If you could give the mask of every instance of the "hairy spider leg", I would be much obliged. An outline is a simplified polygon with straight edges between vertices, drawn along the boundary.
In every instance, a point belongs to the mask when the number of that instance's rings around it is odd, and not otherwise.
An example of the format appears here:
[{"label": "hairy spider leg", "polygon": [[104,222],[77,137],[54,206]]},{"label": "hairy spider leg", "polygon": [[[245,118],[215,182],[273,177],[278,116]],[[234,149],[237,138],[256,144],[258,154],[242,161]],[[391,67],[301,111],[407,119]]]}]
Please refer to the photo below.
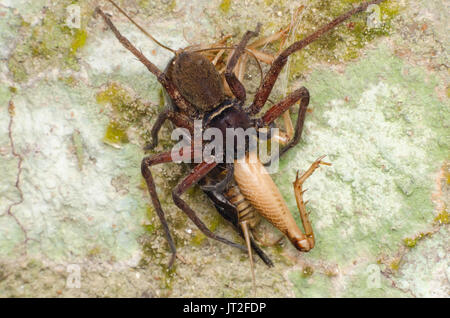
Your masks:
[{"label": "hairy spider leg", "polygon": [[[281,39],[281,45],[280,43],[278,54],[281,52],[287,39],[289,35],[295,28],[300,12],[304,10],[304,5],[300,5],[295,11],[292,17],[291,22],[288,26],[278,32],[260,39],[256,40],[248,45],[248,49],[256,55],[259,59],[267,64],[272,64],[275,58],[274,56],[257,50],[258,47],[264,46],[270,43]],[[293,138],[294,134],[294,129],[288,108],[283,114],[283,119],[285,131],[279,131],[278,135],[272,137],[272,139],[277,141],[282,144],[286,144],[288,140]],[[245,64],[243,63],[242,71],[245,72]],[[240,74],[241,76],[244,74]]]},{"label": "hairy spider leg", "polygon": [[273,122],[279,117],[287,110],[300,100],[300,104],[295,127],[295,132],[293,138],[280,150],[279,155],[280,157],[284,154],[291,148],[295,146],[300,140],[302,133],[306,114],[309,103],[310,98],[309,91],[305,87],[301,87],[290,94],[284,99],[270,108],[261,118],[259,123],[260,127],[264,127],[269,125]]},{"label": "hairy spider leg", "polygon": [[144,147],[144,150],[151,150],[157,146],[158,142],[158,134],[164,122],[168,119],[176,126],[186,128],[193,136],[194,128],[194,124],[192,120],[187,116],[182,113],[174,111],[170,108],[166,107],[158,116],[151,130],[151,138],[152,138],[151,142]]},{"label": "hairy spider leg", "polygon": [[[172,191],[172,195],[174,202],[193,222],[206,236],[231,246],[243,250],[247,250],[244,246],[230,241],[210,231],[204,223],[200,220],[196,214],[180,197],[183,192],[196,183],[217,165],[215,162],[208,164],[204,162],[196,166],[187,177],[180,182]],[[172,255],[168,264],[169,269],[173,265],[176,255],[176,248],[172,237],[162,208],[157,193],[156,188],[150,167],[159,164],[172,162],[171,151],[161,153],[146,157],[142,160],[141,167],[141,172],[146,182],[149,193],[154,207],[163,227]],[[191,156],[195,155],[193,149],[191,149]],[[182,155],[183,148],[180,151],[180,155]]]},{"label": "hairy spider leg", "polygon": [[192,117],[196,117],[198,114],[197,110],[193,107],[190,104],[180,93],[174,84],[168,79],[166,75],[162,72],[141,53],[128,39],[121,35],[121,34],[109,18],[101,9],[97,7],[96,12],[101,15],[105,22],[112,31],[121,44],[135,56],[140,62],[144,64],[149,71],[156,76],[157,79],[166,90],[169,95],[176,105],[184,112]]},{"label": "hairy spider leg", "polygon": [[225,77],[229,87],[236,98],[244,103],[246,98],[246,93],[245,89],[243,85],[239,80],[234,72],[234,69],[240,57],[241,57],[248,42],[251,38],[257,36],[260,30],[261,26],[259,23],[255,31],[247,31],[240,42],[236,48],[233,52],[230,59],[227,64],[225,73]]},{"label": "hairy spider leg", "polygon": [[146,182],[148,191],[150,195],[153,205],[162,225],[164,232],[172,254],[168,264],[169,269],[173,265],[176,255],[176,249],[174,241],[170,233],[169,227],[163,211],[156,191],[156,188],[150,169],[151,166],[163,163],[167,163],[172,162],[171,152],[164,152],[156,155],[146,157],[142,160],[141,167],[141,172]]},{"label": "hairy spider leg", "polygon": [[378,4],[386,0],[373,0],[362,4],[350,10],[343,14],[305,38],[292,44],[280,53],[274,61],[265,76],[262,85],[255,95],[252,105],[248,109],[249,114],[254,115],[261,111],[266,102],[281,71],[287,62],[289,56],[293,53],[302,49],[319,38],[321,36],[334,28],[355,14],[366,10],[369,5],[374,4]]},{"label": "hairy spider leg", "polygon": [[189,175],[179,182],[177,186],[173,189],[172,193],[172,197],[174,202],[194,223],[207,237],[211,238],[226,244],[240,249],[245,251],[247,249],[245,247],[239,244],[230,241],[220,236],[215,234],[209,230],[203,222],[197,217],[196,213],[192,209],[181,197],[184,192],[192,186],[196,184],[204,177],[215,167],[218,166],[216,162],[209,163],[203,162],[193,168],[189,174]]}]

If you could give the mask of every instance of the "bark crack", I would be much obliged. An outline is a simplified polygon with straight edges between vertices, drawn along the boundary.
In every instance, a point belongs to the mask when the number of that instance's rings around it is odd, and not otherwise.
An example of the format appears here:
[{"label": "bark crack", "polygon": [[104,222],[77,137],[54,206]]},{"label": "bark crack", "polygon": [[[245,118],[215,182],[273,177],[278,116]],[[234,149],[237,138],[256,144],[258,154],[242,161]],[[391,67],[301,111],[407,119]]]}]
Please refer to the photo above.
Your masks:
[{"label": "bark crack", "polygon": [[24,239],[22,243],[25,245],[24,254],[27,254],[26,244],[30,239],[24,226],[13,212],[13,208],[23,203],[24,201],[24,197],[23,192],[20,185],[21,184],[21,180],[23,157],[16,150],[16,149],[12,132],[12,128],[14,123],[15,109],[14,103],[11,99],[8,106],[8,112],[10,118],[8,128],[8,135],[10,143],[11,149],[11,153],[14,157],[18,159],[17,169],[18,169],[17,175],[16,177],[15,186],[19,193],[19,200],[12,203],[7,207],[6,214],[14,219],[18,226],[20,227],[24,234]]}]

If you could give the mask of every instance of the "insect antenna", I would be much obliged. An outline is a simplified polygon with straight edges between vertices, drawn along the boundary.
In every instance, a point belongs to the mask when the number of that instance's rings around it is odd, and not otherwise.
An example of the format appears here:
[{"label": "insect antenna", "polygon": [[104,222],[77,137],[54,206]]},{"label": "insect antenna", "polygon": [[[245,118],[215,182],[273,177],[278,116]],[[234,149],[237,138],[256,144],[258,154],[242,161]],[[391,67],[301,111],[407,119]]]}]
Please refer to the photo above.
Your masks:
[{"label": "insect antenna", "polygon": [[113,1],[112,0],[108,0],[108,2],[109,2],[115,7],[132,23],[142,32],[148,37],[152,40],[158,45],[165,49],[170,51],[174,54],[176,55],[176,51],[166,46],[157,40],[143,28],[136,22],[122,9]]},{"label": "insect antenna", "polygon": [[256,282],[254,270],[254,265],[252,251],[252,247],[251,247],[249,231],[248,224],[246,221],[240,223],[244,236],[246,243],[249,258],[250,262],[252,277],[253,290],[255,295],[256,295]]}]

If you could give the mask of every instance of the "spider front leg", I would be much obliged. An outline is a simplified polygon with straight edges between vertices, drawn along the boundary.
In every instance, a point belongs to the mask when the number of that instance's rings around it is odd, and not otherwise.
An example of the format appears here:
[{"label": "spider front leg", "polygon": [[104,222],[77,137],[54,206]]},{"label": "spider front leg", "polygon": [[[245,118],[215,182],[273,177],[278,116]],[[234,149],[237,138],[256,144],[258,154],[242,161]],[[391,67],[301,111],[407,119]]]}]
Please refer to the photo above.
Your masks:
[{"label": "spider front leg", "polygon": [[246,98],[246,92],[244,87],[235,74],[234,69],[239,59],[243,53],[246,46],[249,40],[253,37],[257,36],[262,25],[258,24],[255,31],[247,31],[241,41],[236,48],[233,53],[227,65],[225,73],[225,77],[229,87],[232,92],[236,98],[244,102]]},{"label": "spider front leg", "polygon": [[146,182],[147,186],[153,205],[162,225],[168,243],[171,250],[172,255],[168,264],[169,269],[173,265],[176,255],[176,249],[175,244],[172,237],[163,211],[156,191],[156,188],[150,169],[151,166],[163,163],[167,163],[172,162],[171,151],[165,152],[152,156],[146,157],[142,160],[141,167],[141,172]]},{"label": "spider front leg", "polygon": [[151,141],[150,143],[145,145],[144,150],[151,150],[155,148],[157,146],[158,142],[158,134],[161,128],[164,123],[168,118],[168,114],[170,110],[169,108],[165,108],[158,116],[151,130]]},{"label": "spider front leg", "polygon": [[202,162],[195,167],[186,178],[181,181],[172,191],[172,197],[174,202],[193,222],[202,232],[202,233],[208,237],[236,248],[246,251],[247,250],[244,246],[230,241],[220,236],[215,234],[209,230],[205,224],[200,220],[196,214],[182,198],[181,200],[181,195],[188,189],[199,181],[209,173],[213,168],[217,166],[217,163],[215,162],[210,163]]},{"label": "spider front leg", "polygon": [[[208,173],[211,169],[215,167],[216,163],[209,164],[203,163],[197,166],[192,170],[191,174],[182,181],[177,186],[172,192],[173,199],[176,205],[186,213],[187,215],[194,223],[206,236],[242,250],[247,250],[244,246],[234,243],[211,232],[201,220],[197,216],[193,210],[180,198],[180,195],[192,185],[196,183]],[[170,233],[169,227],[160,203],[150,168],[152,166],[163,163],[168,163],[172,162],[171,150],[152,156],[146,157],[142,160],[141,167],[141,172],[146,182],[147,186],[153,205],[163,227],[172,255],[168,264],[169,269],[173,265],[176,255],[176,249],[174,241]],[[191,148],[191,156],[193,152]]]},{"label": "spider front leg", "polygon": [[144,147],[144,150],[150,150],[154,148],[158,143],[158,134],[161,128],[165,121],[169,119],[175,126],[184,128],[188,130],[193,136],[194,128],[193,121],[188,117],[182,113],[173,111],[169,108],[165,108],[158,116],[151,130],[151,135],[152,141]]},{"label": "spider front leg", "polygon": [[306,113],[310,98],[309,91],[305,87],[301,87],[293,92],[287,97],[283,100],[273,106],[263,115],[258,124],[261,127],[270,125],[272,123],[298,101],[301,100],[299,108],[298,115],[295,127],[295,132],[293,137],[280,151],[279,155],[280,157],[299,142],[302,134],[305,118]]},{"label": "spider front leg", "polygon": [[173,83],[168,79],[166,75],[162,72],[141,53],[129,40],[120,33],[109,18],[101,9],[97,7],[95,11],[97,13],[103,18],[105,22],[114,34],[120,43],[136,57],[142,63],[143,63],[150,72],[155,75],[160,84],[164,87],[171,98],[178,107],[190,115],[194,116],[198,115],[196,110],[190,104],[180,93]]},{"label": "spider front leg", "polygon": [[304,228],[306,238],[308,242],[311,249],[314,247],[315,243],[314,235],[310,220],[309,219],[308,214],[306,210],[306,203],[303,199],[303,194],[306,190],[302,188],[304,181],[321,165],[332,165],[329,163],[321,161],[326,156],[322,156],[313,163],[308,170],[299,177],[299,174],[297,170],[296,181],[293,183],[294,187],[294,191],[297,205],[300,215],[301,220]]},{"label": "spider front leg", "polygon": [[255,95],[254,100],[249,109],[249,115],[255,115],[260,111],[265,104],[281,71],[287,62],[289,56],[294,53],[302,49],[319,38],[320,37],[340,24],[348,19],[355,14],[366,10],[369,5],[381,3],[386,0],[373,0],[360,4],[359,6],[352,9],[343,14],[305,38],[292,44],[278,55],[271,67],[265,76],[262,85]]}]

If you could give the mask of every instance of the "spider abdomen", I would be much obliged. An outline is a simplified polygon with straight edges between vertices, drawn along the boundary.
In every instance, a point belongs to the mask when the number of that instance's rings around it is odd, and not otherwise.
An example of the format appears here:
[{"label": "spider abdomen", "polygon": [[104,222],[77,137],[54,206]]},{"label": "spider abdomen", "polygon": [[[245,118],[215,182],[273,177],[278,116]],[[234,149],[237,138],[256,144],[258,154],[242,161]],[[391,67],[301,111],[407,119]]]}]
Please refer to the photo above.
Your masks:
[{"label": "spider abdomen", "polygon": [[191,52],[181,52],[170,62],[166,72],[168,77],[173,81],[183,97],[187,100],[196,108],[205,113],[218,106],[225,98],[223,83],[220,75],[217,71],[212,63],[205,57],[199,53]]}]

